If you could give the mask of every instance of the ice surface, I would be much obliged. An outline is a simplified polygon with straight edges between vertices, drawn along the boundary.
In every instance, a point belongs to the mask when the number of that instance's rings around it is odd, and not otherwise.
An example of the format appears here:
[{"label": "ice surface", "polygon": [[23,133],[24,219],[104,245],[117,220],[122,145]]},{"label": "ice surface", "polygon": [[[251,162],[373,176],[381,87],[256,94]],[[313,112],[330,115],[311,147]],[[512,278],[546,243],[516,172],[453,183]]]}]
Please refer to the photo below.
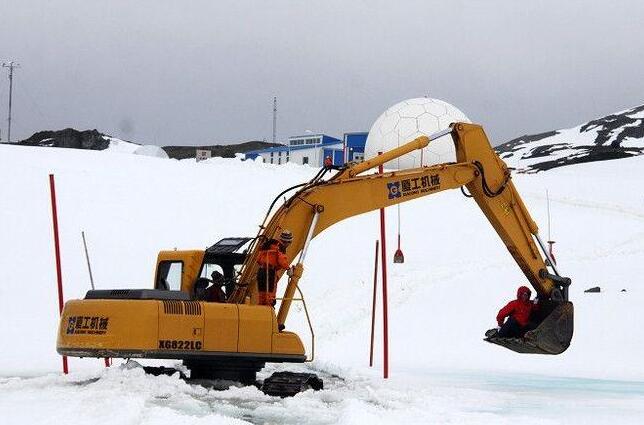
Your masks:
[{"label": "ice surface", "polygon": [[[516,175],[513,180],[547,239],[545,189],[550,191],[554,247],[561,270],[573,279],[570,296],[575,305],[575,334],[570,349],[561,356],[523,356],[482,342],[483,332],[493,324],[497,310],[511,298],[524,278],[474,202],[453,191],[401,205],[402,248],[407,262],[389,267],[390,361],[391,379],[385,383],[380,377],[381,333],[377,333],[377,366],[367,367],[374,240],[378,234],[377,212],[347,220],[322,233],[311,244],[302,285],[316,331],[316,361],[308,367],[323,375],[328,389],[283,400],[265,396],[251,386],[219,392],[185,384],[177,378],[143,376],[139,370],[104,369],[99,359],[70,359],[71,376],[60,376],[60,357],[54,352],[58,315],[47,173],[56,173],[65,298],[82,298],[89,285],[80,232],[85,230],[97,288],[150,287],[158,249],[204,248],[223,237],[254,235],[269,203],[282,189],[311,178],[316,170],[292,164],[274,166],[253,161],[215,158],[201,162],[168,160],[116,153],[0,146],[0,234],[2,250],[0,257],[0,339],[0,423],[240,423],[528,423],[644,423],[644,340],[636,324],[644,322],[642,280],[644,273],[644,199],[642,195],[644,157],[568,166],[533,175]],[[286,325],[308,343],[308,333],[302,309],[295,305]],[[387,213],[389,237],[394,238],[396,210]],[[601,285],[601,294],[584,294],[584,288]],[[395,248],[390,238],[389,262]]]},{"label": "ice surface", "polygon": [[[288,399],[266,396],[254,387],[234,387],[220,391],[187,384],[176,376],[155,377],[144,374],[141,369],[129,370],[114,367],[90,373],[75,373],[66,377],[52,374],[33,378],[0,378],[0,409],[9,424],[58,423],[91,424],[200,424],[204,423],[225,424],[252,423],[287,424],[397,424],[401,423],[518,424],[604,424],[618,416],[620,424],[638,424],[644,414],[644,384],[582,379],[560,378],[515,374],[445,373],[403,369],[386,383],[373,373],[353,375],[348,371],[343,379],[326,379],[326,389],[318,392],[308,391]],[[323,375],[324,371],[313,370]]]}]

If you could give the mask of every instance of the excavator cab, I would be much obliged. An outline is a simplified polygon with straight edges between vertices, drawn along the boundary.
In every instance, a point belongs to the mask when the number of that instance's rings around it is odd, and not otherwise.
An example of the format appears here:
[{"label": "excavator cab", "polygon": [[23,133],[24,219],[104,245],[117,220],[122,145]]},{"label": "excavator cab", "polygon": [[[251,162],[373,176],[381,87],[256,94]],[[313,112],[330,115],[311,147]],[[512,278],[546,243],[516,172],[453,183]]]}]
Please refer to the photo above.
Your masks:
[{"label": "excavator cab", "polygon": [[155,290],[166,291],[179,291],[185,293],[193,300],[202,301],[227,302],[236,285],[236,276],[247,255],[247,247],[252,238],[244,237],[232,237],[222,239],[204,250],[175,250],[161,251],[158,256],[155,278]]},{"label": "excavator cab", "polygon": [[210,287],[206,289],[211,294],[207,300],[212,300],[220,302],[226,302],[234,290],[236,282],[236,273],[245,260],[247,255],[247,245],[253,239],[246,237],[223,238],[205,250],[203,261],[194,290],[195,294],[199,293],[199,284],[210,283]]}]

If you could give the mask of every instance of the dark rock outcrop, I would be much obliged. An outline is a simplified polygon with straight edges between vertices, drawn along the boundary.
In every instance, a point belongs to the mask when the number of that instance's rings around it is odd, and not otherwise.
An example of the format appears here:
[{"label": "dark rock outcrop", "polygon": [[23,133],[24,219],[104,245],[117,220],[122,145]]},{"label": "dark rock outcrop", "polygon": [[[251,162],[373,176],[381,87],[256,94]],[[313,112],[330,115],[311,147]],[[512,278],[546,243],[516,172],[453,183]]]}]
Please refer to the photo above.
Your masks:
[{"label": "dark rock outcrop", "polygon": [[72,128],[54,131],[45,131],[37,132],[27,139],[18,142],[19,145],[32,146],[55,147],[95,150],[101,150],[106,149],[109,145],[109,140],[103,137],[105,135],[95,130],[97,129],[80,131]]},{"label": "dark rock outcrop", "polygon": [[258,150],[282,145],[259,141],[250,141],[245,143],[226,145],[192,146],[164,146],[163,148],[170,158],[183,159],[194,158],[196,149],[210,150],[213,157],[233,158],[236,153],[243,153],[254,150]]}]

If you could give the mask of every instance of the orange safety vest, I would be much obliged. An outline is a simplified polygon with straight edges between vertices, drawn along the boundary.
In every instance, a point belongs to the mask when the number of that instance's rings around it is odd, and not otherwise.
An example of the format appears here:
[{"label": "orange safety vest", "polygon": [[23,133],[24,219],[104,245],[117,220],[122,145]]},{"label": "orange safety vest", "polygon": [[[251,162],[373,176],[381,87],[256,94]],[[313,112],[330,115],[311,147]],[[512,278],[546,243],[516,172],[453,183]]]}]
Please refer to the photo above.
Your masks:
[{"label": "orange safety vest", "polygon": [[260,251],[258,257],[257,262],[260,266],[260,267],[268,269],[271,268],[275,269],[275,271],[287,269],[289,265],[287,258],[285,254],[281,252],[280,247],[280,243],[276,241],[271,243],[268,248]]},{"label": "orange safety vest", "polygon": [[259,251],[257,262],[260,267],[257,277],[259,301],[259,305],[274,305],[276,296],[276,275],[277,271],[287,269],[289,266],[288,260],[285,254],[281,252],[280,247],[281,244],[277,241],[273,241],[265,248]]}]

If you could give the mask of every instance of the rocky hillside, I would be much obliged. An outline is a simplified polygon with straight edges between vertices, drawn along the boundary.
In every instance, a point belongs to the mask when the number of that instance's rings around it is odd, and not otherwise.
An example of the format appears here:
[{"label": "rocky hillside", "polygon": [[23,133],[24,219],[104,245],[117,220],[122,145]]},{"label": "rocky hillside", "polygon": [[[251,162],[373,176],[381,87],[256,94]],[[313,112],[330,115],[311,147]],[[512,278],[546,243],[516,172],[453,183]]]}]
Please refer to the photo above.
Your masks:
[{"label": "rocky hillside", "polygon": [[[121,151],[134,151],[140,144],[121,140],[102,133],[95,129],[81,131],[71,128],[62,130],[37,132],[30,137],[17,143],[19,145],[49,147],[56,147],[93,150],[103,150],[116,148]],[[244,143],[225,145],[181,146],[166,146],[162,147],[170,158],[181,159],[194,158],[196,149],[204,149],[212,151],[212,156],[233,158],[235,154],[275,146],[275,144],[258,141],[249,141]],[[124,145],[128,145],[128,149],[123,149]]]},{"label": "rocky hillside", "polygon": [[270,143],[258,141],[251,141],[242,143],[227,145],[192,146],[164,146],[163,149],[165,150],[169,157],[179,159],[195,158],[195,149],[201,149],[210,150],[213,156],[228,158],[233,158],[236,153],[244,153],[253,150],[257,150],[275,146],[279,146],[279,144]]},{"label": "rocky hillside", "polygon": [[644,105],[598,118],[573,128],[558,130],[532,135],[525,135],[495,147],[497,151],[510,167],[514,167],[518,172],[531,173],[542,171],[561,166],[585,162],[622,158],[637,155],[644,153]]},{"label": "rocky hillside", "polygon": [[81,131],[70,128],[54,131],[41,131],[34,134],[27,139],[17,142],[21,145],[32,146],[55,147],[95,150],[103,150],[108,148],[110,144],[110,138],[94,129]]}]

